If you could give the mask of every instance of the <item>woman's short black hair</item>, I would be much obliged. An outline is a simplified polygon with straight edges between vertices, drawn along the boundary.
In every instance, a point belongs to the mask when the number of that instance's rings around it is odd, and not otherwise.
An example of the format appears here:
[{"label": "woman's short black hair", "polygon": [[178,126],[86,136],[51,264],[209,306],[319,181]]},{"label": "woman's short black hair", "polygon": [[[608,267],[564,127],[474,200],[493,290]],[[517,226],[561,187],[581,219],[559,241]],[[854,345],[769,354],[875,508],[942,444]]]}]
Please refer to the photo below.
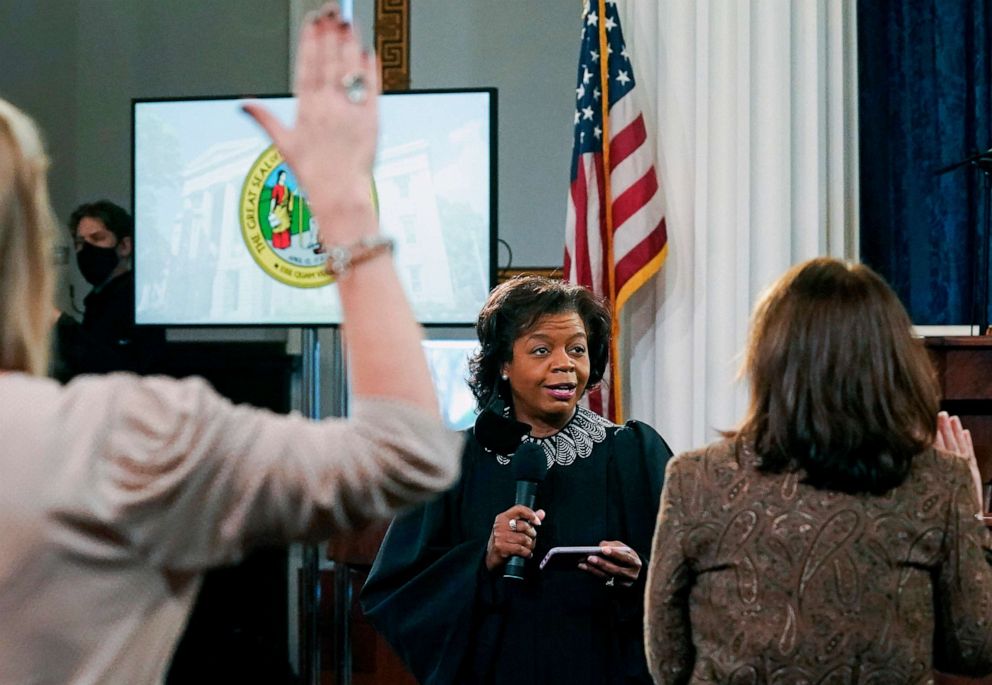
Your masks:
[{"label": "woman's short black hair", "polygon": [[549,278],[523,275],[508,280],[494,289],[479,314],[476,327],[481,349],[470,359],[470,375],[468,382],[481,410],[489,404],[496,391],[505,402],[510,402],[510,394],[500,376],[501,366],[512,359],[512,347],[517,338],[530,329],[544,316],[572,312],[577,313],[585,326],[590,362],[590,375],[587,387],[592,387],[602,379],[609,356],[611,329],[611,314],[604,301],[584,287]]}]

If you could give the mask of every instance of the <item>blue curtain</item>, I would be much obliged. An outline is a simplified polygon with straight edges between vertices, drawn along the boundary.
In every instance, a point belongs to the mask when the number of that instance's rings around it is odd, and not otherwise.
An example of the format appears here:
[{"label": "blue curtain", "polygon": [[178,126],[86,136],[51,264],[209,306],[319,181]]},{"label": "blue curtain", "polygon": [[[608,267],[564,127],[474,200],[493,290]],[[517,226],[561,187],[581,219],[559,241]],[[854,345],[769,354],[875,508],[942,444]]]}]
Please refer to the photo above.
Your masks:
[{"label": "blue curtain", "polygon": [[917,324],[968,324],[975,318],[971,296],[973,279],[979,277],[983,246],[974,233],[983,220],[983,180],[974,168],[967,167],[936,177],[934,170],[992,145],[992,0],[862,0],[858,5],[861,249],[862,261],[879,271],[893,286]]}]

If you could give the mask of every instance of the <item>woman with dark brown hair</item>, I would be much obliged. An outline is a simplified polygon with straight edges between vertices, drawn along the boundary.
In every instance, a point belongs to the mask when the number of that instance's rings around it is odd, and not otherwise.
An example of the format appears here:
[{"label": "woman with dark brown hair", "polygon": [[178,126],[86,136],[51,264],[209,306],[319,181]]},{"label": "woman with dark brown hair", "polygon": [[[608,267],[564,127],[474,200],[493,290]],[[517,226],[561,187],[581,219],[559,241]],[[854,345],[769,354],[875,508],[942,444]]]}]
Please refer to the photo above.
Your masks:
[{"label": "woman with dark brown hair", "polygon": [[[586,289],[555,280],[525,276],[497,286],[479,315],[477,327],[481,348],[472,361],[470,384],[482,411],[465,445],[462,480],[440,499],[396,520],[387,534],[362,595],[362,606],[373,623],[396,649],[420,682],[431,685],[467,684],[618,685],[651,682],[643,656],[642,625],[644,574],[665,464],[671,452],[655,431],[637,420],[619,426],[577,405],[585,390],[602,379],[609,351],[610,315],[603,303]],[[514,503],[516,484],[529,457],[538,460],[541,480],[533,507]],[[539,565],[555,546],[590,546],[594,549],[561,564]],[[525,560],[519,572],[513,572],[513,557]]]},{"label": "woman with dark brown hair", "polygon": [[756,308],[744,368],[751,385],[751,403],[744,421],[722,441],[669,462],[648,577],[645,624],[649,666],[656,683],[930,683],[933,669],[979,674],[992,670],[992,571],[987,560],[990,537],[975,515],[980,509],[973,454],[968,458],[933,448],[969,439],[958,423],[941,416],[941,435],[936,434],[937,390],[925,348],[912,337],[910,320],[890,287],[869,268],[822,257],[794,267],[775,283]]}]

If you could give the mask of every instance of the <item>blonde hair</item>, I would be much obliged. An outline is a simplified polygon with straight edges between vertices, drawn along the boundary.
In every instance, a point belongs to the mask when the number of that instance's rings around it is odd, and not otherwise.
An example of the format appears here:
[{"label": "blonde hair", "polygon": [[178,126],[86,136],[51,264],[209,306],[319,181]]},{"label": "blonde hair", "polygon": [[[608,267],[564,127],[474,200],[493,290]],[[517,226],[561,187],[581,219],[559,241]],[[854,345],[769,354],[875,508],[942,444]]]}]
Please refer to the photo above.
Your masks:
[{"label": "blonde hair", "polygon": [[48,162],[38,130],[31,118],[4,100],[0,98],[0,294],[0,369],[40,375],[46,373],[49,353],[49,335],[54,316],[53,293],[52,242],[55,224],[49,201],[46,177]]}]

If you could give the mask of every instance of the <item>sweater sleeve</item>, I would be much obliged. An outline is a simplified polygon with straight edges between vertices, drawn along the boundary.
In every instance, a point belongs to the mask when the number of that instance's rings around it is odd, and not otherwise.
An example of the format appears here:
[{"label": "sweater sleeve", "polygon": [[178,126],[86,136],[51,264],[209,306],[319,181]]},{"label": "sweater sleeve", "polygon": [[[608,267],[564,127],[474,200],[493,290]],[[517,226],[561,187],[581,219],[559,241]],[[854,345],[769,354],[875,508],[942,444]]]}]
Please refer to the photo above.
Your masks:
[{"label": "sweater sleeve", "polygon": [[694,666],[694,653],[689,614],[689,596],[693,582],[691,560],[685,555],[684,538],[688,527],[684,517],[683,482],[690,475],[685,472],[692,462],[682,455],[668,462],[647,577],[644,630],[648,667],[654,682],[660,685],[671,685],[688,682]]},{"label": "sweater sleeve", "polygon": [[[155,565],[174,570],[194,570],[237,560],[250,546],[264,542],[314,541],[382,519],[445,488],[457,477],[461,439],[415,407],[388,399],[358,399],[352,418],[311,421],[297,415],[284,416],[227,401],[200,379],[176,380],[120,375],[76,381],[64,396],[61,419],[69,437],[64,447],[73,451],[79,476],[89,481],[84,499],[70,496],[64,516],[99,521],[129,548]],[[100,431],[91,429],[93,407],[101,408]]]},{"label": "sweater sleeve", "polygon": [[950,673],[980,676],[992,672],[992,578],[990,535],[984,524],[974,517],[981,510],[967,464],[962,458],[950,457],[947,478],[952,492],[948,502],[942,561],[935,573],[934,603],[935,611],[935,668]]}]

